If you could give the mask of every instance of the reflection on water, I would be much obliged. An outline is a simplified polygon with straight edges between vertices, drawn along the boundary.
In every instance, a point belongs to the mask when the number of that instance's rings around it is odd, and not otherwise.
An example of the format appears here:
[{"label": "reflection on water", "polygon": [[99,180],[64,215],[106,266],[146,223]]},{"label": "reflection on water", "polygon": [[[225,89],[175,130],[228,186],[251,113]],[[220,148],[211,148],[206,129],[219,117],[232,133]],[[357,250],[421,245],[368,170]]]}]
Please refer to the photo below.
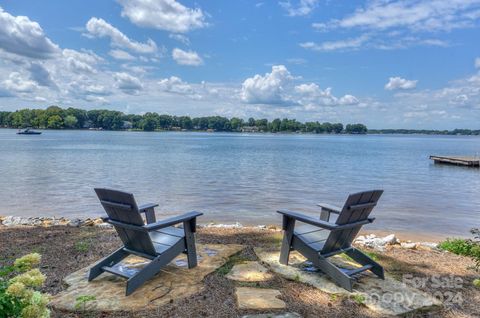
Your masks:
[{"label": "reflection on water", "polygon": [[464,235],[474,225],[479,226],[480,200],[480,169],[435,165],[427,159],[430,154],[474,155],[480,151],[480,137],[408,136],[356,136],[178,133],[149,133],[90,131],[46,131],[40,136],[16,136],[14,130],[0,129],[0,215],[49,216],[95,216],[103,213],[92,187],[105,186],[132,191],[140,202],[159,202],[158,218],[196,209],[205,213],[200,222],[240,222],[246,224],[280,223],[280,217],[274,212],[280,208],[302,210],[318,216],[319,211],[315,205],[318,201],[342,204],[348,193],[367,189],[380,188],[386,190],[374,213],[377,219],[370,229],[436,233],[447,235]]}]

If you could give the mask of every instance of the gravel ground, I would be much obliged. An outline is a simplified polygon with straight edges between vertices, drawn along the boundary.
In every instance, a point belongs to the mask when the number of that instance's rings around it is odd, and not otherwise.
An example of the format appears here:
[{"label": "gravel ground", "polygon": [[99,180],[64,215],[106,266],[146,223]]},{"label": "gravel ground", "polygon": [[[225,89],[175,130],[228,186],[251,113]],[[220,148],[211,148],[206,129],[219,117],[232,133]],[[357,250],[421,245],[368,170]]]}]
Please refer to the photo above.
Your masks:
[{"label": "gravel ground", "polygon": [[[120,241],[112,230],[89,227],[76,228],[64,226],[52,227],[0,227],[0,265],[8,264],[14,259],[30,252],[38,252],[42,254],[41,271],[47,275],[47,280],[43,291],[52,294],[56,294],[65,288],[61,280],[70,273],[95,262],[121,245]],[[280,244],[281,236],[280,231],[252,228],[233,229],[213,228],[203,228],[198,230],[197,240],[202,243],[231,244],[242,244],[246,248],[238,255],[234,256],[224,268],[207,276],[204,281],[206,286],[204,291],[191,297],[173,302],[157,310],[132,314],[126,313],[109,314],[105,313],[71,313],[54,311],[51,317],[236,317],[253,312],[237,310],[235,303],[234,287],[239,284],[226,279],[224,275],[236,260],[257,260],[253,247],[266,246],[271,247]],[[377,253],[373,255],[385,268],[388,273],[400,279],[408,275],[418,278],[430,278],[434,275],[440,275],[437,281],[427,280],[427,283],[417,287],[427,292],[454,300],[438,311],[427,313],[417,313],[410,315],[417,317],[465,317],[480,316],[480,289],[473,287],[472,281],[480,275],[472,269],[473,262],[466,258],[439,251],[415,250],[407,250],[399,248],[389,248],[383,253]],[[277,275],[269,282],[259,283],[259,287],[279,288],[287,305],[287,311],[296,312],[305,317],[377,317],[377,315],[355,300],[342,297],[335,297],[303,284],[288,280]],[[435,282],[451,282],[453,278],[461,279],[461,286],[435,286]]]}]

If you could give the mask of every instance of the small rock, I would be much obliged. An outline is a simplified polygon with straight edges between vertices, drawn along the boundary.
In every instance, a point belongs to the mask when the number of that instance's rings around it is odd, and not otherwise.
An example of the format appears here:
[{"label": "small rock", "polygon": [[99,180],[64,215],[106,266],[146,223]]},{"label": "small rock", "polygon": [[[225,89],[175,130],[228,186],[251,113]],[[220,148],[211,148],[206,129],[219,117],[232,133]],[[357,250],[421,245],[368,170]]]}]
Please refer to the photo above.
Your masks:
[{"label": "small rock", "polygon": [[244,226],[238,222],[237,222],[233,224],[220,224],[210,223],[205,227],[218,228],[224,228],[228,229],[241,228]]},{"label": "small rock", "polygon": [[409,242],[405,242],[400,244],[402,248],[407,249],[416,249],[417,244],[415,243]]},{"label": "small rock", "polygon": [[397,238],[396,238],[395,234],[391,234],[381,239],[385,246],[386,245],[392,245],[396,243],[397,242]]},{"label": "small rock", "polygon": [[104,228],[110,228],[114,227],[110,224],[105,222],[103,223],[95,224],[95,227]]},{"label": "small rock", "polygon": [[434,250],[438,249],[438,243],[430,242],[422,242],[418,243],[418,246],[425,249]]},{"label": "small rock", "polygon": [[68,226],[75,227],[80,227],[82,224],[82,220],[77,218],[78,219],[72,219],[68,224]]},{"label": "small rock", "polygon": [[6,216],[2,222],[2,224],[5,226],[11,226],[20,225],[21,223],[21,219],[20,217],[8,216],[7,217]]}]

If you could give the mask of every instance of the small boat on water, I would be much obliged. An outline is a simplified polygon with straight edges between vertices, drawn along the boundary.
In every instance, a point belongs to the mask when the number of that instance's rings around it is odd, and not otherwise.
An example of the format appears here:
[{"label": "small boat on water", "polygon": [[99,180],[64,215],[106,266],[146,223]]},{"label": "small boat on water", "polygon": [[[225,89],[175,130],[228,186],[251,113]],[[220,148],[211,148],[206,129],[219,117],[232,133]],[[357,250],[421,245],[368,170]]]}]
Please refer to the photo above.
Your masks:
[{"label": "small boat on water", "polygon": [[25,128],[27,129],[20,129],[17,133],[17,134],[26,135],[38,135],[42,133],[42,132],[32,130],[29,128]]}]

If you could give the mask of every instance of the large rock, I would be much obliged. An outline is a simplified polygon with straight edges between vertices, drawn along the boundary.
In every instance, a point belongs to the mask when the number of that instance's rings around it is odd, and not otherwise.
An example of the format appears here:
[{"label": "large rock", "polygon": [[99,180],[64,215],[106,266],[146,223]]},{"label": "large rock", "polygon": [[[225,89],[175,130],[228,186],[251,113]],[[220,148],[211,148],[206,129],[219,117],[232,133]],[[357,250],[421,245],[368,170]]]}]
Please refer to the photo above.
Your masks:
[{"label": "large rock", "polygon": [[391,234],[384,237],[378,237],[374,234],[369,234],[371,235],[363,236],[358,236],[355,240],[355,244],[357,244],[361,246],[364,246],[378,250],[383,251],[387,245],[393,245],[398,243],[398,239],[396,238],[395,234]]},{"label": "large rock", "polygon": [[[64,291],[52,298],[51,305],[57,309],[74,310],[77,297],[84,295],[94,296],[95,300],[89,303],[89,307],[96,311],[126,311],[133,312],[145,309],[154,309],[171,301],[190,296],[199,292],[204,288],[203,278],[223,265],[230,256],[240,251],[244,247],[235,244],[227,245],[205,244],[207,245],[197,244],[198,266],[188,270],[186,256],[182,254],[174,260],[152,279],[148,281],[128,297],[125,296],[126,280],[108,273],[104,273],[89,283],[87,279],[89,267],[77,271],[66,277],[64,281],[69,287]],[[122,271],[135,271],[146,264],[146,259],[130,256],[117,267]]]},{"label": "large rock", "polygon": [[247,262],[239,264],[234,265],[231,271],[226,277],[232,280],[246,282],[255,282],[271,280],[272,276],[265,267],[257,262],[251,261],[252,262]]},{"label": "large rock", "polygon": [[[419,310],[424,311],[437,306],[441,306],[441,302],[435,298],[417,289],[408,286],[388,276],[383,280],[378,278],[374,275],[366,272],[359,277],[358,283],[354,285],[354,291],[351,293],[337,285],[328,277],[320,271],[313,267],[303,256],[296,252],[290,253],[289,266],[286,266],[279,263],[279,251],[271,252],[256,247],[255,252],[262,262],[266,264],[275,272],[289,279],[299,281],[310,285],[319,289],[324,292],[332,294],[340,294],[357,299],[362,299],[364,304],[370,309],[381,315],[404,315],[410,312]],[[353,268],[353,263],[346,262],[342,257],[335,256],[330,258],[331,261],[345,268]]]},{"label": "large rock", "polygon": [[257,288],[245,287],[236,287],[236,296],[238,304],[239,309],[261,310],[282,309],[286,308],[286,304],[282,300],[278,298],[281,294],[278,290],[274,289]]}]

